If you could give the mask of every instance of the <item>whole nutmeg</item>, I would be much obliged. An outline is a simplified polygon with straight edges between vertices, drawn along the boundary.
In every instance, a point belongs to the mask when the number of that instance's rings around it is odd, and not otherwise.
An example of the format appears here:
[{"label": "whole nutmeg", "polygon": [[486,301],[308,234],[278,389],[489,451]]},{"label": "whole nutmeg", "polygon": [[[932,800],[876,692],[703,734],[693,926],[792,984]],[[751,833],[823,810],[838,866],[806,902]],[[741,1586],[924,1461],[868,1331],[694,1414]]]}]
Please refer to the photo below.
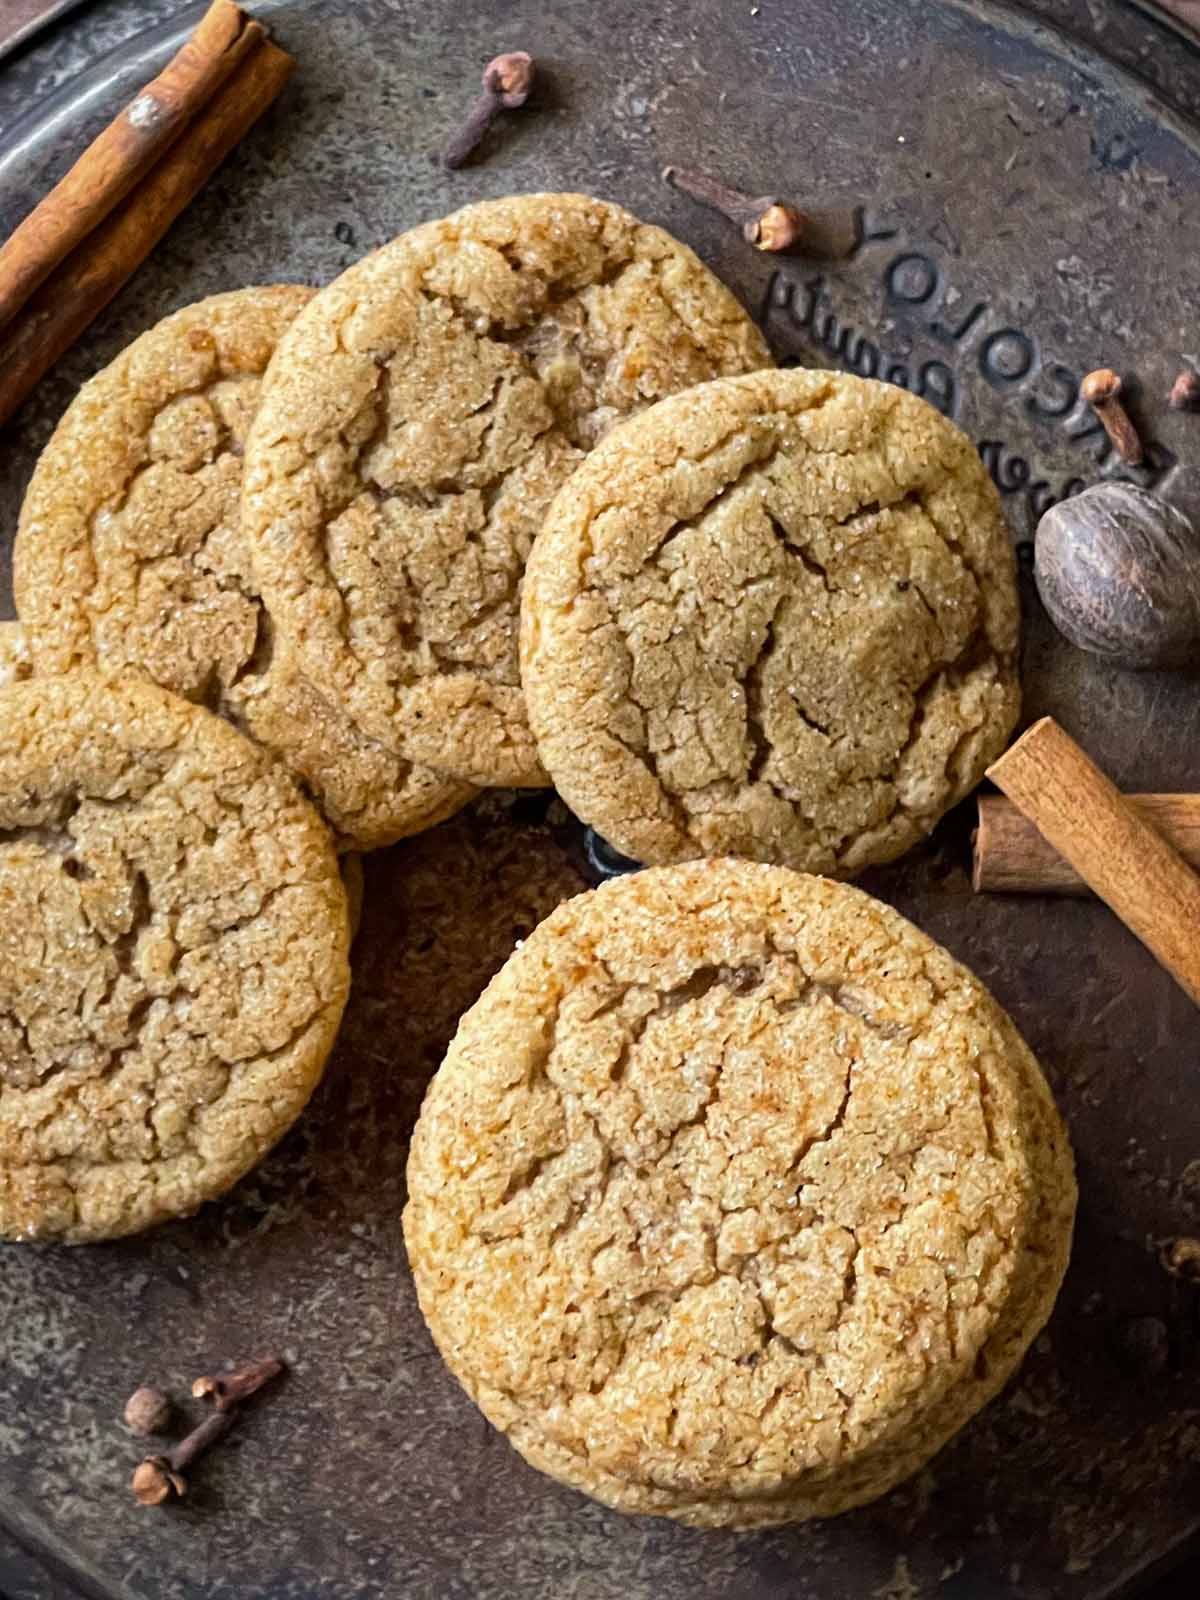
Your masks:
[{"label": "whole nutmeg", "polygon": [[1037,528],[1034,571],[1038,591],[1053,623],[1072,643],[1119,666],[1138,670],[1183,665],[1200,660],[1200,526],[1169,502],[1129,483],[1099,484],[1049,508]]},{"label": "whole nutmeg", "polygon": [[124,1421],[131,1431],[139,1435],[165,1434],[169,1427],[172,1413],[171,1404],[167,1396],[159,1390],[150,1386],[141,1386],[131,1395],[124,1409]]}]

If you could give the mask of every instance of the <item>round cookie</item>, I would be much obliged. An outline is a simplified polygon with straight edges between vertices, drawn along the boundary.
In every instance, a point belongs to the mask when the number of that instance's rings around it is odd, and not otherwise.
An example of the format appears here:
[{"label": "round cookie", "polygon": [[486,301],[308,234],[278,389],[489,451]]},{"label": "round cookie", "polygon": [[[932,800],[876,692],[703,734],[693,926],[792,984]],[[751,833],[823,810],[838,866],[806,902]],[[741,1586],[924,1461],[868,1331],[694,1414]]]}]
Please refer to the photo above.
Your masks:
[{"label": "round cookie", "polygon": [[58,673],[83,665],[140,672],[173,692],[221,712],[275,751],[306,785],[345,844],[370,848],[437,822],[471,797],[470,787],[413,766],[358,735],[274,645],[274,632],[256,591],[240,524],[242,453],[267,364],[283,332],[314,294],[309,288],[286,285],[240,289],[190,305],[151,328],[80,390],[38,462],[22,508],[14,553],[14,588],[33,666],[38,673]]},{"label": "round cookie", "polygon": [[115,678],[80,670],[8,686],[0,702],[0,1238],[76,1242],[120,1236],[191,1211],[230,1188],[293,1124],[318,1082],[338,1027],[349,986],[347,902],[328,830],[280,766],[220,718],[132,675]]},{"label": "round cookie", "polygon": [[902,854],[973,788],[1006,741],[1018,713],[1018,605],[1014,561],[996,492],[969,440],[930,406],[897,387],[830,372],[789,370],[722,380],[667,400],[609,434],[554,501],[528,563],[522,607],[522,676],[531,721],[547,771],[571,808],[625,855],[655,863],[730,853],[841,877]]},{"label": "round cookie", "polygon": [[1050,1312],[1068,1257],[1076,1191],[1069,1148],[1045,1079],[1011,1023],[974,976],[891,909],[847,886],[745,861],[713,860],[637,873],[559,906],[510,959],[463,1021],[426,1098],[412,1143],[404,1230],[420,1303],[442,1355],[480,1408],[533,1465],[619,1509],[709,1526],[748,1527],[837,1513],[882,1493],[921,1465],[1002,1386]]},{"label": "round cookie", "polygon": [[517,658],[519,596],[525,559],[546,507],[580,460],[613,423],[669,393],[709,378],[769,365],[767,346],[740,305],[684,245],[611,204],[577,195],[536,194],[483,202],[408,232],[350,268],[318,295],[290,328],[271,367],[247,450],[244,520],[256,571],[279,635],[309,678],[322,684],[358,730],[390,751],[475,784],[510,786],[546,784],[524,713]]}]

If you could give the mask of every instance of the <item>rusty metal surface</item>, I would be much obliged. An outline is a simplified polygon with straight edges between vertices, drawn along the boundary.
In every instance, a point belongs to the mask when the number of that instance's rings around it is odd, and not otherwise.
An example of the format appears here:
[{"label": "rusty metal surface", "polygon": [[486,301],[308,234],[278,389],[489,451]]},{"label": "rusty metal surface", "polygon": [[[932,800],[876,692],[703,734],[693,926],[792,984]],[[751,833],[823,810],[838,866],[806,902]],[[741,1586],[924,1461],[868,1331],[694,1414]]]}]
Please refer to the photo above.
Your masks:
[{"label": "rusty metal surface", "polygon": [[[385,1600],[583,1600],[1102,1599],[1200,1529],[1200,1302],[1158,1267],[1156,1241],[1200,1228],[1200,1017],[1151,959],[1097,904],[971,897],[966,870],[968,815],[950,818],[930,846],[864,881],[974,967],[1013,1014],[1045,1065],[1074,1133],[1082,1195],[1076,1254],[1057,1313],[1015,1383],[918,1479],[874,1507],[825,1525],[736,1538],[618,1517],[539,1477],[482,1421],[440,1365],[416,1312],[398,1227],[407,1131],[457,1016],[524,931],[591,872],[578,830],[537,798],[486,802],[423,839],[370,859],[353,998],[328,1080],[295,1133],[226,1203],[136,1241],[73,1251],[0,1248],[0,1590],[25,1600],[80,1594],[118,1600]],[[584,187],[619,200],[687,238],[761,315],[779,356],[873,370],[923,391],[972,433],[999,482],[1020,543],[1048,498],[1115,470],[1075,393],[1080,374],[1100,362],[1139,375],[1138,417],[1154,448],[1143,481],[1169,482],[1177,458],[1200,454],[1200,421],[1167,413],[1163,396],[1183,357],[1200,349],[1200,55],[1141,9],[1107,0],[1037,0],[1023,8],[955,0],[558,0],[554,1],[287,0],[258,6],[303,64],[295,84],[0,439],[0,522],[6,551],[31,462],[80,380],[174,306],[220,288],[287,277],[319,281],[402,228],[468,199],[535,187]],[[168,0],[103,0],[0,71],[0,229],[7,229],[177,42],[186,13]],[[1200,698],[1195,677],[1120,675],[1079,657],[1050,633],[1025,576],[1027,715],[1051,710],[1123,784],[1145,790],[1200,788]],[[140,1511],[125,1488],[137,1451],[116,1420],[127,1392],[147,1378],[178,1390],[219,1358],[285,1349],[294,1373],[212,1457],[179,1508]],[[684,158],[759,192],[867,200],[873,241],[836,267],[769,263],[658,181],[662,164]],[[481,164],[447,176],[431,157],[490,53],[519,44],[548,63],[542,105],[499,129]]]}]

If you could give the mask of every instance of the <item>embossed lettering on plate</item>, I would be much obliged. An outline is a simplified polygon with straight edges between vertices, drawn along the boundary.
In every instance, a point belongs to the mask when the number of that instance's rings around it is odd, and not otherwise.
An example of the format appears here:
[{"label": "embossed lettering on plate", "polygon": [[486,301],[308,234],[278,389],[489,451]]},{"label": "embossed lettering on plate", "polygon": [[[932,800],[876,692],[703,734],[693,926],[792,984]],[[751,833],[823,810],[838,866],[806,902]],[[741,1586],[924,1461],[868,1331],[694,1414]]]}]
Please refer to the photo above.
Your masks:
[{"label": "embossed lettering on plate", "polygon": [[789,261],[774,271],[764,297],[762,323],[781,364],[826,365],[897,384],[925,398],[975,439],[980,455],[1004,498],[1017,536],[1030,537],[1043,511],[1100,478],[1122,478],[1152,489],[1161,485],[1177,464],[1174,452],[1152,438],[1145,438],[1146,461],[1134,469],[1120,463],[1099,420],[1078,393],[1085,367],[997,299],[974,292],[968,268],[947,269],[933,251],[870,228],[854,258],[841,269]]}]

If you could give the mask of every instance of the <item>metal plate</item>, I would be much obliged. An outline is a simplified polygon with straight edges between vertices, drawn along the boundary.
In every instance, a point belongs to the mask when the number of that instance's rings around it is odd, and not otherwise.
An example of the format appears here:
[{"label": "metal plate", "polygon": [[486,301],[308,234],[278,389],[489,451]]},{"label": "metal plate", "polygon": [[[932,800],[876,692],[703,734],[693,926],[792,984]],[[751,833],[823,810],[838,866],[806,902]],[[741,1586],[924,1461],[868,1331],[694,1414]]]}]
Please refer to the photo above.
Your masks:
[{"label": "metal plate", "polygon": [[[1154,1242],[1200,1228],[1200,1016],[1139,946],[1096,904],[971,897],[964,810],[926,848],[866,881],[981,973],[1044,1060],[1074,1132],[1083,1189],[1077,1248],[1057,1314],[1013,1386],[914,1482],[874,1507],[828,1524],[747,1537],[701,1534],[609,1513],[528,1470],[474,1411],[437,1360],[414,1305],[398,1228],[407,1130],[456,1018],[521,934],[594,868],[576,829],[530,798],[509,809],[495,798],[424,839],[370,859],[354,994],[329,1079],[293,1136],[224,1204],[137,1241],[76,1251],[0,1249],[0,1527],[0,1589],[144,1600],[573,1597],[579,1600],[840,1600],[847,1596],[1102,1600],[1200,1528],[1200,1328],[1196,1295],[1162,1274]],[[763,317],[779,355],[872,368],[927,393],[975,437],[1001,484],[1019,542],[1050,497],[1115,471],[1075,394],[1079,374],[1102,362],[1140,377],[1139,419],[1154,447],[1146,480],[1162,482],[1200,441],[1200,422],[1167,413],[1162,398],[1184,355],[1200,347],[1200,54],[1140,9],[1096,0],[1044,0],[1026,9],[956,0],[608,0],[511,1],[287,0],[259,7],[303,64],[296,82],[3,437],[0,525],[9,531],[35,454],[80,381],[138,332],[184,301],[250,281],[328,278],[371,245],[468,199],[539,187],[582,187],[617,199],[687,238]],[[10,226],[177,43],[183,17],[165,0],[114,0],[16,59],[0,77],[0,225]],[[1027,713],[1053,711],[1126,787],[1200,789],[1200,698],[1194,677],[1117,675],[1070,651],[1050,633],[1025,580]],[[148,1377],[178,1388],[218,1358],[285,1348],[295,1374],[208,1463],[178,1509],[141,1512],[125,1488],[136,1450],[115,1420],[127,1392]],[[666,161],[708,166],[757,192],[866,200],[876,238],[840,267],[768,262],[659,182]],[[479,164],[445,175],[431,153],[468,100],[483,59],[521,45],[546,64],[542,104],[499,128]]]},{"label": "metal plate", "polygon": [[0,60],[30,40],[40,31],[61,18],[80,4],[83,0],[0,0]]}]

